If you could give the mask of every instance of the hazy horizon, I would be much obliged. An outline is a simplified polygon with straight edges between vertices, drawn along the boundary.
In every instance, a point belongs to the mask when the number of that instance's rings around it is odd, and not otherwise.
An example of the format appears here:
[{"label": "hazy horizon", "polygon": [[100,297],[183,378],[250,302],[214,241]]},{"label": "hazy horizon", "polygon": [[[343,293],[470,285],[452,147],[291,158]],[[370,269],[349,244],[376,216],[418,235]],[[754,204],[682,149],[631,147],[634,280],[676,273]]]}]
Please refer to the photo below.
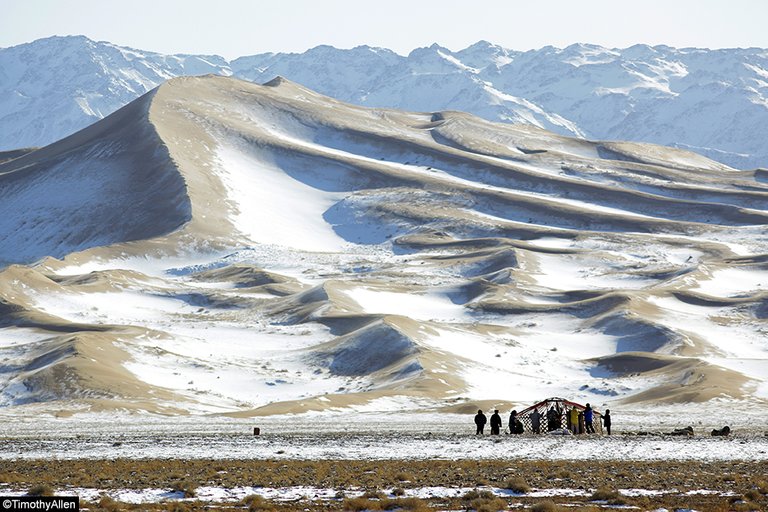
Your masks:
[{"label": "hazy horizon", "polygon": [[552,0],[532,5],[488,0],[468,7],[464,2],[428,0],[416,3],[397,0],[383,4],[363,4],[346,0],[319,3],[306,0],[285,1],[279,5],[237,0],[221,2],[213,10],[207,2],[169,0],[164,2],[134,1],[122,11],[115,9],[116,3],[91,0],[74,0],[66,3],[53,0],[32,0],[7,4],[0,20],[0,47],[9,47],[52,36],[83,35],[93,40],[169,54],[215,54],[230,59],[243,55],[272,52],[302,52],[322,44],[344,49],[363,45],[387,48],[403,56],[414,49],[435,43],[454,51],[483,40],[514,50],[524,51],[548,46],[565,47],[575,43],[588,43],[610,48],[624,48],[639,44],[716,49],[725,48],[768,47],[768,33],[762,29],[762,21],[768,17],[768,4],[757,0],[736,0],[727,4],[711,0],[681,0],[672,4],[651,0],[634,9],[616,9],[616,4],[605,0],[590,0],[576,4],[563,0]]},{"label": "hazy horizon", "polygon": [[748,46],[714,48],[699,46],[675,46],[661,43],[655,44],[639,42],[625,46],[607,46],[588,41],[582,41],[571,43],[567,45],[554,45],[550,44],[533,48],[520,49],[503,45],[491,40],[481,39],[460,47],[449,47],[436,42],[428,43],[421,46],[414,47],[402,52],[383,46],[378,46],[362,43],[358,45],[346,47],[324,43],[320,43],[301,52],[297,51],[273,52],[259,52],[245,53],[229,57],[213,52],[204,52],[192,53],[186,52],[168,53],[160,51],[154,48],[123,44],[107,39],[95,39],[84,34],[69,34],[65,35],[51,35],[5,47],[0,47],[2,49],[18,46],[56,37],[66,38],[71,37],[83,37],[98,43],[108,43],[131,49],[170,55],[201,55],[222,57],[229,61],[246,56],[268,53],[291,53],[300,54],[321,47],[329,47],[340,50],[348,50],[360,47],[376,48],[389,50],[401,56],[405,57],[415,50],[431,47],[435,45],[445,48],[455,53],[466,49],[481,42],[486,42],[492,45],[501,47],[507,50],[520,52],[537,51],[547,47],[562,49],[578,45],[602,47],[611,50],[624,50],[633,46],[666,47],[681,49],[721,50],[735,49],[764,48],[768,49],[768,46]]}]

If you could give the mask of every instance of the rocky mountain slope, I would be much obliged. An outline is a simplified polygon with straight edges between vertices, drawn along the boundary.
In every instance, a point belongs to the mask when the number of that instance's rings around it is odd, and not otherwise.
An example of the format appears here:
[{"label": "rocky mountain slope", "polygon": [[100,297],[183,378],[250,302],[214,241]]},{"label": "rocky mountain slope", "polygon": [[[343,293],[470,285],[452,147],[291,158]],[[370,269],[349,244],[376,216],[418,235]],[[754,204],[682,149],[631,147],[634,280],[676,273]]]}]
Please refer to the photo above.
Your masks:
[{"label": "rocky mountain slope", "polygon": [[142,410],[167,413],[210,412],[243,415],[345,409],[383,411],[407,408],[460,411],[482,405],[523,404],[553,394],[596,404],[736,403],[763,408],[768,398],[765,271],[767,250],[768,190],[763,171],[739,171],[683,150],[636,143],[594,142],[562,136],[531,126],[494,123],[460,112],[420,113],[349,105],[280,78],[261,85],[226,77],[175,78],[88,128],[40,150],[8,156],[0,166],[0,293],[0,404],[36,410]]},{"label": "rocky mountain slope", "polygon": [[217,56],[168,56],[75,37],[55,37],[0,50],[0,150],[49,144],[109,114],[169,78],[183,75],[230,74],[260,83],[281,75],[328,96],[360,105],[421,111],[454,110],[469,112],[488,120],[530,124],[566,135],[576,135],[592,139],[642,141],[687,148],[734,167],[746,169],[768,166],[768,154],[764,142],[768,137],[768,53],[763,49],[703,50],[639,45],[624,49],[609,49],[591,45],[575,45],[562,49],[549,47],[520,53],[482,41],[456,53],[436,45],[401,56],[383,48],[360,47],[345,51],[322,45],[300,54],[265,54],[242,57],[229,62]]}]

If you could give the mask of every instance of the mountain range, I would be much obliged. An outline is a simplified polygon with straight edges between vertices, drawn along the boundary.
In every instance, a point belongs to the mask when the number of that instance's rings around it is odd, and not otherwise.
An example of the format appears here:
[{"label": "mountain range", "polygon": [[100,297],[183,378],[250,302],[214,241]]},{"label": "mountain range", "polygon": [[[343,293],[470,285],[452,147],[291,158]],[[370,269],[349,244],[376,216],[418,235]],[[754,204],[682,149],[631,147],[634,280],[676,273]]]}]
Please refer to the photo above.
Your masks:
[{"label": "mountain range", "polygon": [[451,110],[469,112],[488,120],[529,124],[561,134],[599,140],[622,140],[655,143],[689,149],[733,167],[747,169],[768,165],[768,51],[760,48],[715,50],[638,45],[618,50],[579,43],[563,49],[548,47],[521,53],[482,41],[457,52],[436,45],[415,49],[405,57],[386,49],[363,46],[345,50],[322,45],[302,53],[271,53],[240,57],[230,61],[218,56],[186,55],[164,55],[74,36],[48,38],[0,50],[0,150],[47,145],[110,114],[165,81],[176,76],[214,74],[237,77],[261,83],[280,75],[340,101],[376,108],[394,108],[424,112]]}]

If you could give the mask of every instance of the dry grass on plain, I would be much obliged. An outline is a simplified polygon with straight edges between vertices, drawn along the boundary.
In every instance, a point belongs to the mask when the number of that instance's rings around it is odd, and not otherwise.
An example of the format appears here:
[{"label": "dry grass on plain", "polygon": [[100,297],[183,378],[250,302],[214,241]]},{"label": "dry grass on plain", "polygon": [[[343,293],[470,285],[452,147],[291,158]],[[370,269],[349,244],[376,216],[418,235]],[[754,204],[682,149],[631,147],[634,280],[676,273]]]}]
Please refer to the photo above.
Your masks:
[{"label": "dry grass on plain", "polygon": [[[18,460],[5,462],[0,477],[4,488],[17,491],[60,490],[75,487],[106,489],[168,488],[182,492],[187,500],[152,504],[130,505],[105,497],[87,506],[93,511],[142,510],[172,511],[221,510],[280,511],[294,510],[317,511],[401,510],[408,511],[447,510],[471,510],[492,512],[522,505],[542,512],[564,510],[604,510],[606,505],[636,507],[640,510],[690,508],[715,512],[726,511],[768,510],[768,462],[658,462],[602,461],[595,463],[580,461],[410,461],[396,460],[374,461],[348,460],[294,461],[272,460],[109,460],[73,461]],[[195,491],[199,486],[234,487],[285,487],[308,486],[337,489],[336,498],[329,500],[272,501],[257,495],[249,496],[237,503],[208,503],[195,500]],[[432,487],[477,488],[459,497],[418,499],[404,496],[410,488]],[[531,489],[583,489],[589,493],[584,497],[530,496]],[[625,496],[619,489],[642,489],[669,492],[653,496]],[[501,497],[489,492],[485,485],[510,492]],[[718,494],[686,494],[698,490],[711,490]]]}]

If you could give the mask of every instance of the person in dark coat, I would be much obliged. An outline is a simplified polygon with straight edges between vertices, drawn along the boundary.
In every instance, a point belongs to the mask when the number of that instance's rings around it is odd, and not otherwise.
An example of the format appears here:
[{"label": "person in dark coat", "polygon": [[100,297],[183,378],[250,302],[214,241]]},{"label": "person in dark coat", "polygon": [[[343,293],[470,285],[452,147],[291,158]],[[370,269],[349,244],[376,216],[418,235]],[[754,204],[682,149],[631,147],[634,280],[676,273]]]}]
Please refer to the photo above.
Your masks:
[{"label": "person in dark coat", "polygon": [[500,428],[502,424],[502,421],[498,410],[495,410],[493,414],[490,419],[491,435],[500,435]]},{"label": "person in dark coat", "polygon": [[529,416],[531,423],[531,429],[534,434],[540,434],[541,417],[542,417],[541,413],[535,408]]},{"label": "person in dark coat", "polygon": [[549,431],[553,431],[561,428],[561,412],[553,406],[549,410],[547,413],[548,428],[546,429]]},{"label": "person in dark coat", "polygon": [[611,435],[611,421],[610,410],[606,409],[604,414],[602,416],[602,420],[605,427],[607,431],[607,435]]},{"label": "person in dark coat", "polygon": [[478,410],[478,412],[474,419],[475,423],[477,427],[476,435],[482,435],[484,432],[484,427],[487,422],[487,417],[483,414],[482,410]]},{"label": "person in dark coat", "polygon": [[510,435],[515,433],[515,426],[517,419],[516,420],[517,415],[517,411],[516,410],[512,410],[509,417],[508,427]]},{"label": "person in dark coat", "polygon": [[586,433],[596,433],[593,425],[593,410],[588,402],[584,411],[584,417],[585,429]]}]

